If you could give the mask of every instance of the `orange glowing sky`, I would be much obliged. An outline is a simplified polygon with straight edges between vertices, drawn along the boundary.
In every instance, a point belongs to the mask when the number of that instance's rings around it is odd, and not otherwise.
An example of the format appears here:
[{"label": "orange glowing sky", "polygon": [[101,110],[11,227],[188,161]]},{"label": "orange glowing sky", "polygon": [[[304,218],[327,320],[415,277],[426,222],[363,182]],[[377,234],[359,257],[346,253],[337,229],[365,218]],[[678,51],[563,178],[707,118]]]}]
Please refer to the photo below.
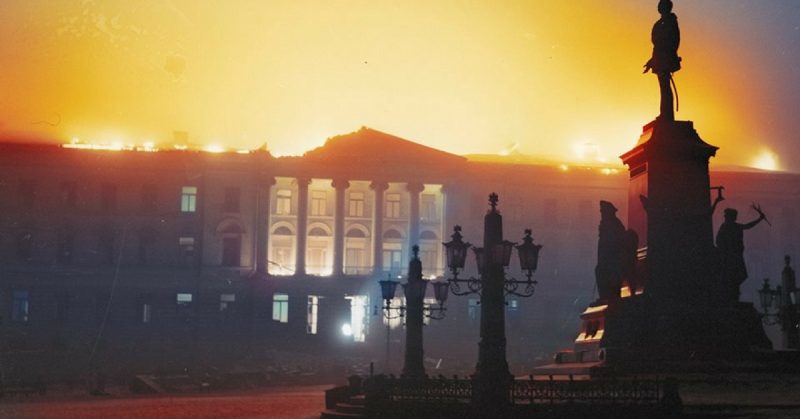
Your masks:
[{"label": "orange glowing sky", "polygon": [[[0,129],[5,137],[22,134],[66,140],[75,137],[88,142],[171,142],[173,130],[188,131],[192,143],[254,149],[265,142],[275,154],[299,154],[322,143],[325,138],[368,126],[457,154],[497,153],[510,148],[522,153],[574,160],[578,148],[617,163],[616,157],[634,144],[642,126],[658,113],[656,77],[640,73],[650,53],[649,32],[658,15],[655,0],[404,1],[88,0],[0,1]],[[770,156],[781,168],[800,171],[800,160],[792,150],[800,130],[798,88],[800,3],[795,0],[707,0],[702,2],[674,0],[681,27],[683,68],[675,77],[680,95],[679,119],[692,119],[704,140],[722,147],[715,164],[754,165]]]}]

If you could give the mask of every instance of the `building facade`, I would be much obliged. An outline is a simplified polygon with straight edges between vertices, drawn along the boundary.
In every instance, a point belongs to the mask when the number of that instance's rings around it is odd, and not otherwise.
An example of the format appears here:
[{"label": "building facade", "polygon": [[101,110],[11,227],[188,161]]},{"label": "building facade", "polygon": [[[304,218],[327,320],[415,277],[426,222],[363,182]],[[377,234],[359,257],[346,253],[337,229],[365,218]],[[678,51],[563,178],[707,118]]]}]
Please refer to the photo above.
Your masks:
[{"label": "building facade", "polygon": [[[389,372],[400,370],[403,320],[385,320],[380,314],[379,279],[404,277],[413,245],[419,245],[424,277],[433,281],[447,275],[442,245],[457,223],[468,241],[480,243],[488,193],[499,193],[507,240],[520,241],[525,228],[532,228],[535,240],[542,245],[537,294],[531,299],[508,298],[508,355],[514,372],[523,372],[556,350],[570,345],[578,326],[578,315],[596,296],[594,274],[600,199],[614,202],[626,221],[627,172],[617,169],[476,162],[370,129],[364,129],[329,139],[325,145],[300,157],[275,158],[265,151],[245,153],[205,153],[189,151],[111,151],[79,150],[46,145],[0,144],[0,259],[0,312],[2,317],[0,367],[8,377],[99,369],[126,371],[194,365],[231,365],[268,356],[269,351],[301,352],[329,358],[372,360]],[[742,289],[743,299],[752,300],[763,277],[778,278],[783,254],[795,255],[800,179],[794,174],[712,170],[712,185],[726,185],[724,206],[739,208],[744,219],[750,202],[760,202],[775,225],[749,231],[746,238],[749,279]],[[446,319],[430,323],[425,332],[427,361],[445,371],[471,372],[478,347],[479,297],[449,298]],[[469,264],[465,275],[477,275],[475,264]],[[508,274],[519,271],[514,260]]]}]

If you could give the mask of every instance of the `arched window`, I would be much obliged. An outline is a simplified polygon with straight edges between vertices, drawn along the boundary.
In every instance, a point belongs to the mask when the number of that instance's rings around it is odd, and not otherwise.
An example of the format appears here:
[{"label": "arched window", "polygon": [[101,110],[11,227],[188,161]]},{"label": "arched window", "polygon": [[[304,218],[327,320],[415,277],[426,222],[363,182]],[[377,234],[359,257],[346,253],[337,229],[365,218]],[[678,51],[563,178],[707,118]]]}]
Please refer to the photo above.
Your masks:
[{"label": "arched window", "polygon": [[394,229],[390,229],[385,232],[384,231],[383,238],[386,239],[402,239],[403,237],[401,233],[398,230]]},{"label": "arched window", "polygon": [[330,235],[323,229],[319,227],[314,227],[309,231],[308,235],[311,236],[322,237],[326,237]]},{"label": "arched window", "polygon": [[424,230],[420,235],[420,239],[425,240],[438,240],[438,236],[433,232],[429,230]]},{"label": "arched window", "polygon": [[351,238],[365,238],[366,234],[360,229],[356,228],[352,228],[346,232],[346,237]]},{"label": "arched window", "polygon": [[273,235],[282,236],[291,236],[295,234],[288,227],[284,226],[279,226],[273,230]]}]

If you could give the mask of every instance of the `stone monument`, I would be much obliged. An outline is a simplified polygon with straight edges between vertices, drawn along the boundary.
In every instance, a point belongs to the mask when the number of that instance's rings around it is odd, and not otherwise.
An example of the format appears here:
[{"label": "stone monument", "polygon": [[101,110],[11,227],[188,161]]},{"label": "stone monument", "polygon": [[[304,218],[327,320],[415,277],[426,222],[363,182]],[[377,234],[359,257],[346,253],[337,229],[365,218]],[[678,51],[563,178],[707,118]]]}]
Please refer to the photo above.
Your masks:
[{"label": "stone monument", "polygon": [[[619,157],[629,169],[628,204],[628,227],[638,239],[635,252],[631,251],[631,267],[623,274],[618,274],[620,287],[606,292],[581,315],[582,325],[573,350],[560,352],[555,358],[556,364],[538,369],[537,373],[555,373],[572,364],[572,373],[580,373],[601,366],[644,372],[674,362],[688,365],[697,360],[716,360],[742,357],[754,348],[772,349],[761,325],[760,318],[752,305],[726,297],[726,289],[720,278],[720,260],[714,241],[712,214],[722,195],[711,205],[711,189],[710,183],[708,164],[719,148],[704,142],[696,131],[692,121],[675,121],[670,86],[673,72],[681,68],[677,52],[680,36],[671,1],[661,0],[657,6],[662,18],[653,27],[653,56],[644,67],[658,75],[661,96],[660,115],[645,126],[636,146]],[[601,220],[600,247],[603,242],[603,229]]]}]

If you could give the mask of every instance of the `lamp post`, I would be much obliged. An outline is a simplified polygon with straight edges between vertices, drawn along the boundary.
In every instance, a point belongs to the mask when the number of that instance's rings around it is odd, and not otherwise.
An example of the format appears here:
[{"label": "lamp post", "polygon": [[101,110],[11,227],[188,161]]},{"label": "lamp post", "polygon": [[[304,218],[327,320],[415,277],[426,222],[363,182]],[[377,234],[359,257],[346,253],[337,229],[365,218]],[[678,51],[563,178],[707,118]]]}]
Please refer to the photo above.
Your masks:
[{"label": "lamp post", "polygon": [[[408,282],[402,285],[407,305],[391,306],[398,282],[389,280],[380,281],[382,296],[384,301],[383,314],[388,319],[405,317],[406,323],[406,338],[404,363],[402,375],[408,378],[422,378],[426,377],[424,366],[423,337],[423,328],[424,318],[440,319],[444,318],[446,309],[444,305],[447,298],[448,290],[446,283],[434,283],[434,293],[439,307],[424,307],[424,300],[428,283],[422,276],[422,265],[418,255],[420,247],[412,246],[413,256],[409,264]],[[396,316],[392,315],[392,310],[400,312]]]},{"label": "lamp post", "polygon": [[769,283],[769,279],[764,278],[764,283],[758,292],[761,306],[763,310],[762,321],[767,325],[773,325],[780,324],[783,335],[783,344],[788,349],[800,349],[800,289],[796,287],[794,272],[790,265],[790,259],[788,254],[785,258],[786,265],[782,273],[782,284],[772,289]]},{"label": "lamp post", "polygon": [[[458,278],[459,271],[464,268],[467,250],[473,245],[463,241],[460,226],[455,226],[451,241],[443,244],[446,249],[447,264],[453,276],[448,279],[449,289],[456,295],[479,294],[481,298],[481,308],[479,354],[475,373],[473,377],[474,391],[473,400],[480,408],[491,409],[503,408],[509,405],[510,388],[513,378],[509,371],[506,355],[505,314],[505,295],[515,295],[528,298],[534,294],[536,281],[531,278],[537,267],[539,252],[542,246],[534,244],[530,229],[526,230],[522,245],[516,246],[520,259],[520,266],[526,273],[527,280],[519,280],[505,277],[505,269],[509,264],[515,243],[503,239],[502,216],[497,209],[498,195],[493,192],[489,197],[490,209],[484,217],[484,242],[482,248],[473,248],[481,278]],[[462,291],[461,284],[466,284],[467,289]]]}]

